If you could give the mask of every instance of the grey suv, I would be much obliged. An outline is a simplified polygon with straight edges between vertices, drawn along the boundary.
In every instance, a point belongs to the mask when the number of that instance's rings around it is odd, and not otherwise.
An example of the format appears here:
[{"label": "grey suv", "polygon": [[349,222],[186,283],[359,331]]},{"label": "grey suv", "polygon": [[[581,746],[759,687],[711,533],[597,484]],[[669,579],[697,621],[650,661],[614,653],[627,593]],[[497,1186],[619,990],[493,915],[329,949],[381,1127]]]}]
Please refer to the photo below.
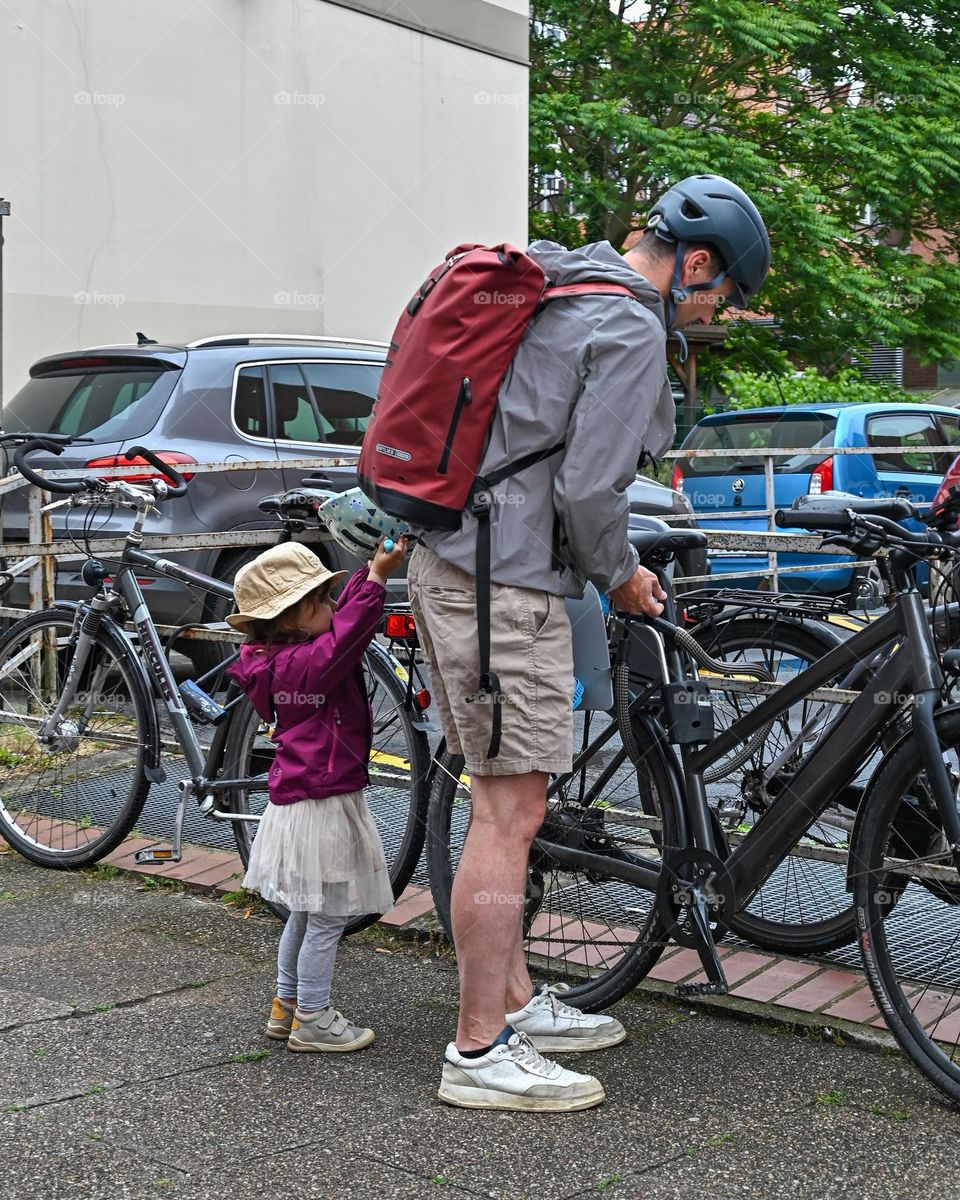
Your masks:
[{"label": "grey suv", "polygon": [[[59,458],[35,456],[36,465],[60,468],[113,465],[120,453],[140,442],[171,461],[189,478],[189,463],[269,461],[277,467],[254,472],[237,470],[194,475],[186,496],[166,503],[147,531],[182,534],[276,528],[276,520],[259,512],[257,504],[266,495],[298,485],[306,474],[323,476],[331,490],[355,487],[355,461],[375,396],[386,350],[384,344],[325,337],[244,335],[206,338],[183,346],[159,345],[142,338],[139,345],[108,346],[45,357],[32,366],[28,383],[4,406],[5,431],[70,434],[86,441],[68,447]],[[143,579],[144,590],[155,619],[170,625],[221,618],[226,602],[194,594],[170,579]],[[641,478],[630,490],[633,513],[658,516],[693,513],[689,504],[680,494]],[[227,581],[260,550],[226,548],[178,553],[178,561]],[[19,490],[6,500],[1,514],[6,542],[26,540],[26,493]],[[66,600],[87,595],[77,564],[67,563],[58,569],[57,596]],[[54,510],[55,536],[83,534],[84,510]],[[353,569],[359,564],[328,539],[314,548],[333,569]],[[90,531],[93,538],[127,530],[130,518],[121,512],[109,518],[99,512]],[[343,458],[350,464],[307,471],[284,467],[287,461],[322,455]],[[191,642],[188,649],[198,668],[213,665],[217,651],[214,643]],[[705,556],[683,566],[687,573],[704,573]],[[22,586],[11,593],[8,603],[26,603]]]}]

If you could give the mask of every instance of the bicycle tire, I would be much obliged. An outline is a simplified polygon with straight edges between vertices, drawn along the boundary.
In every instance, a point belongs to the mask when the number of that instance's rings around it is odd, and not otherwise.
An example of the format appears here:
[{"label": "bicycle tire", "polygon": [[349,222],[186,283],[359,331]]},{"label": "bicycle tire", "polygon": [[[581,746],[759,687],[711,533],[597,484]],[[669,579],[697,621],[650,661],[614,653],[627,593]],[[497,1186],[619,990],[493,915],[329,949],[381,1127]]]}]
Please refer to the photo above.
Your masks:
[{"label": "bicycle tire", "polygon": [[[384,649],[374,642],[363,655],[368,698],[374,711],[374,740],[371,752],[370,781],[364,794],[383,841],[392,888],[397,899],[406,887],[418,865],[426,836],[427,778],[430,759],[429,743],[425,732],[415,726],[404,704],[406,696],[405,672]],[[273,758],[273,747],[263,722],[245,697],[234,712],[224,751],[224,774],[231,779],[246,779],[254,775],[264,777],[264,786],[253,803],[249,792],[234,788],[225,795],[228,811],[239,813],[262,812],[266,802],[265,778]],[[241,860],[246,870],[255,834],[255,825],[250,822],[233,822],[233,832]],[[350,919],[345,932],[354,933],[376,921],[381,914],[366,914]],[[397,796],[409,793],[406,809],[399,822]],[[267,902],[272,911],[285,920],[289,912],[283,905]]]},{"label": "bicycle tire", "polygon": [[[66,710],[65,724],[79,716],[85,704],[94,709],[84,733],[63,735],[76,752],[38,747],[35,733],[46,711],[51,712],[62,691],[69,659],[66,653],[77,607],[59,606],[21,618],[0,639],[0,745],[6,752],[0,770],[0,835],[25,858],[49,868],[70,869],[93,864],[120,844],[134,826],[150,788],[145,769],[158,760],[159,734],[149,686],[133,647],[110,617],[101,622],[87,665],[77,684],[81,708]],[[57,639],[57,656],[47,659],[51,674],[43,681],[39,653],[27,651],[46,632]],[[97,771],[85,770],[83,763],[96,760]],[[96,680],[95,690],[78,686]],[[27,655],[19,665],[11,665],[21,653]],[[40,706],[36,716],[28,710]]]},{"label": "bicycle tire", "polygon": [[[955,953],[960,937],[960,874],[948,868],[955,880],[922,884],[918,875],[889,869],[893,861],[909,862],[917,870],[926,854],[915,853],[922,843],[929,843],[930,857],[948,858],[938,841],[942,828],[931,802],[924,804],[919,752],[914,738],[908,734],[885,757],[873,778],[851,852],[853,884],[861,955],[875,1000],[900,1047],[931,1083],[956,1103],[960,1103],[960,1065],[955,1035],[947,1038],[946,1013],[960,1003],[960,964]],[[931,935],[956,956],[950,965],[944,955],[938,965],[945,979],[921,980],[907,964],[907,955],[918,945],[926,947],[926,962],[933,962]],[[941,746],[952,755],[954,776],[960,766],[960,707],[941,711],[935,719]],[[917,808],[929,815],[918,819]],[[952,1054],[943,1048],[952,1044]]]},{"label": "bicycle tire", "polygon": [[[763,949],[785,954],[823,954],[853,942],[856,937],[855,914],[846,889],[845,866],[789,855],[731,923],[731,932]],[[776,674],[785,660],[792,671],[815,662],[839,643],[838,635],[817,623],[800,624],[757,615],[735,619],[712,630],[691,631],[714,658],[729,659],[748,650],[762,655],[762,661]],[[808,841],[832,841],[832,849],[850,838],[836,837],[822,817],[810,826]],[[756,769],[761,754],[756,753],[733,775],[737,781],[747,779],[748,769]],[[775,749],[778,728],[775,724],[761,750]],[[799,916],[799,921],[787,919],[788,907]],[[715,712],[722,717],[723,704],[714,704]],[[819,914],[815,919],[810,912],[811,906]],[[722,828],[718,818],[714,828]],[[836,910],[824,913],[824,907]]]},{"label": "bicycle tire", "polygon": [[[526,958],[534,972],[557,978],[571,986],[564,998],[585,1012],[607,1007],[628,993],[648,973],[665,948],[666,932],[655,896],[617,880],[602,881],[595,872],[592,878],[569,867],[554,871],[547,882],[535,851],[528,867],[527,899],[523,921]],[[435,907],[448,939],[453,944],[450,907],[453,880],[468,819],[464,800],[469,794],[462,757],[446,752],[439,754],[428,814],[427,865]],[[661,746],[642,719],[634,718],[633,731],[640,759],[631,765],[637,770],[638,788],[642,771],[656,796],[643,808],[657,806],[662,824],[658,848],[677,845],[678,827],[675,795],[670,768]],[[637,900],[645,916],[634,940],[627,941],[623,935],[632,936],[635,921],[625,900]],[[622,850],[630,843],[603,817],[603,831]],[[610,813],[601,796],[591,810],[597,814]],[[604,909],[615,909],[611,924],[603,929]],[[545,907],[550,896],[556,897],[557,913]],[[627,755],[622,746],[612,761]],[[612,811],[622,811],[623,796]],[[604,959],[606,945],[613,951]],[[552,820],[549,806],[546,827]],[[573,912],[569,917],[559,906]]]}]

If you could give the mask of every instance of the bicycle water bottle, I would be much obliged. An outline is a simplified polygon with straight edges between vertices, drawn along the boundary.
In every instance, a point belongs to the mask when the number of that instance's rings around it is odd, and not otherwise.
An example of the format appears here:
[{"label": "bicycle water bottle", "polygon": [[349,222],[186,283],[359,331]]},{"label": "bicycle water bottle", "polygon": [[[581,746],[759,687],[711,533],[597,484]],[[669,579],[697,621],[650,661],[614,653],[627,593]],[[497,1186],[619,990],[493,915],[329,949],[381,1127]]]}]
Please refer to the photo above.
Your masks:
[{"label": "bicycle water bottle", "polygon": [[574,676],[574,682],[573,701],[572,706],[573,710],[577,710],[583,700],[584,690],[583,682],[578,678]]}]

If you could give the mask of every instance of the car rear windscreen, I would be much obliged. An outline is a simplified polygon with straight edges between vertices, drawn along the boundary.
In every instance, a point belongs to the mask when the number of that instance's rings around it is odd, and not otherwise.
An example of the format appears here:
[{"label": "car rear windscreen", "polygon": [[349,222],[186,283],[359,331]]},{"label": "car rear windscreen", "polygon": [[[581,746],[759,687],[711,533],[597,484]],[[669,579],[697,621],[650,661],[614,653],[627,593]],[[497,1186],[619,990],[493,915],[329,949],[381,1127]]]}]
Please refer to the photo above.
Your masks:
[{"label": "car rear windscreen", "polygon": [[731,451],[728,453],[680,460],[684,474],[705,476],[712,475],[763,473],[764,460],[753,452],[774,449],[811,449],[815,451],[774,459],[774,468],[779,473],[802,473],[811,471],[825,458],[821,450],[833,447],[836,418],[828,414],[807,413],[783,415],[767,414],[701,424],[694,428],[683,449],[705,451]]},{"label": "car rear windscreen", "polygon": [[7,432],[59,433],[75,436],[91,436],[94,441],[128,440],[144,436],[153,428],[180,374],[179,370],[146,364],[113,368],[108,366],[77,370],[53,371],[31,378],[3,409],[3,424]]}]

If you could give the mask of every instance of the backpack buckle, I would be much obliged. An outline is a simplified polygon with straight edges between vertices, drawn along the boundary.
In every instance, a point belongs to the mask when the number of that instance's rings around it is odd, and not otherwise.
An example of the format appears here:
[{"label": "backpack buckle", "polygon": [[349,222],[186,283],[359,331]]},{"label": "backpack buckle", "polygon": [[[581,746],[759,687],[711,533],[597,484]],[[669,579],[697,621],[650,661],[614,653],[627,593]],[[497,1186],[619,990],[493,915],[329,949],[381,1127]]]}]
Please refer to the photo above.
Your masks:
[{"label": "backpack buckle", "polygon": [[478,518],[488,516],[492,508],[492,498],[486,484],[475,489],[471,498],[470,508],[471,514]]}]

